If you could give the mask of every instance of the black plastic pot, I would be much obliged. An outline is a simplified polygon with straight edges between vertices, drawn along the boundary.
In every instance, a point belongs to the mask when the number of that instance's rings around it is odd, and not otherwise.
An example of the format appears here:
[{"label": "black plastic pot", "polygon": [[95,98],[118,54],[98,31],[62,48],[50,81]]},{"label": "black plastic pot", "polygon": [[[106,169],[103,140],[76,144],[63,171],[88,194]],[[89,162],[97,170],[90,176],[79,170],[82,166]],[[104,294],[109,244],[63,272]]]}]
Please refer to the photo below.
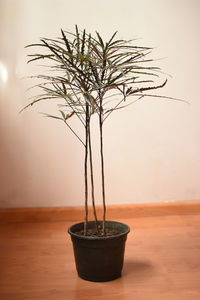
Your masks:
[{"label": "black plastic pot", "polygon": [[[86,280],[98,282],[101,282],[113,280],[121,276],[121,272],[123,267],[125,244],[130,229],[128,225],[119,222],[111,221],[106,221],[106,228],[113,229],[117,229],[120,233],[116,235],[103,237],[96,237],[86,236],[75,234],[83,229],[84,223],[78,223],[71,226],[68,230],[68,232],[71,236],[73,244],[76,267],[79,277]],[[96,222],[92,221],[88,221],[88,229],[94,228]]]}]

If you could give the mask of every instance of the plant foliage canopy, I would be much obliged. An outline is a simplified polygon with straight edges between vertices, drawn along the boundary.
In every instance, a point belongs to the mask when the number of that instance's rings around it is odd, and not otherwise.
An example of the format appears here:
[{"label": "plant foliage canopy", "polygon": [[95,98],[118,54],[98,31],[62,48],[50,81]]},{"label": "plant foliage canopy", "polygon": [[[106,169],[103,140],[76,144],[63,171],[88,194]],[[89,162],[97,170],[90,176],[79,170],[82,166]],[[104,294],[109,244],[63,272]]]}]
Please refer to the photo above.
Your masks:
[{"label": "plant foliage canopy", "polygon": [[[152,96],[145,93],[148,91],[164,87],[167,81],[166,79],[159,84],[155,84],[159,76],[160,69],[154,65],[154,60],[148,57],[152,50],[148,47],[135,46],[133,41],[128,41],[121,39],[117,39],[117,32],[114,33],[106,43],[97,31],[93,36],[85,30],[81,31],[76,25],[73,32],[61,30],[61,36],[55,39],[47,38],[41,38],[39,43],[28,45],[27,48],[33,47],[41,51],[28,55],[29,58],[28,63],[41,60],[46,62],[50,75],[40,74],[36,76],[31,76],[37,78],[42,82],[37,85],[41,90],[40,94],[34,97],[32,101],[21,110],[23,110],[41,101],[49,101],[61,99],[63,102],[58,104],[58,109],[59,115],[44,114],[48,117],[63,121],[83,145],[85,150],[84,168],[85,188],[85,221],[84,234],[87,235],[88,209],[88,198],[89,182],[91,187],[91,194],[94,216],[96,223],[96,230],[99,234],[106,235],[105,221],[106,217],[105,189],[103,145],[103,124],[113,111],[123,108],[129,105],[145,96]],[[103,208],[102,229],[99,224],[96,211],[94,182],[92,149],[90,123],[93,114],[97,114],[99,121],[101,165],[102,193]],[[68,121],[72,116],[76,116],[84,127],[85,131],[85,138],[83,139],[73,130]]]}]

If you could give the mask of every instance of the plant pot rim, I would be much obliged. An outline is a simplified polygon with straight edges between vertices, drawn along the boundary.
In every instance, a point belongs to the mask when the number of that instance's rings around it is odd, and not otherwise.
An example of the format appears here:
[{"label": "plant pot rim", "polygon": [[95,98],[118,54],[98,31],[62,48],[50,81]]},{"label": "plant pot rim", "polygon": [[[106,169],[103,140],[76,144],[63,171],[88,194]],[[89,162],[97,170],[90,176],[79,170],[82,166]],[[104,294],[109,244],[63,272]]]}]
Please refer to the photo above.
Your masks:
[{"label": "plant pot rim", "polygon": [[[115,235],[107,236],[89,236],[79,235],[75,233],[72,231],[73,227],[84,224],[84,222],[75,223],[68,228],[67,232],[72,236],[79,239],[86,240],[108,240],[117,238],[121,236],[126,235],[130,232],[130,227],[126,224],[121,222],[110,220],[106,220],[106,223],[114,224],[119,225],[124,227],[124,228],[123,232],[120,233]],[[94,221],[88,221],[88,224],[92,224],[96,222]],[[102,222],[102,220],[98,220],[98,222]]]}]

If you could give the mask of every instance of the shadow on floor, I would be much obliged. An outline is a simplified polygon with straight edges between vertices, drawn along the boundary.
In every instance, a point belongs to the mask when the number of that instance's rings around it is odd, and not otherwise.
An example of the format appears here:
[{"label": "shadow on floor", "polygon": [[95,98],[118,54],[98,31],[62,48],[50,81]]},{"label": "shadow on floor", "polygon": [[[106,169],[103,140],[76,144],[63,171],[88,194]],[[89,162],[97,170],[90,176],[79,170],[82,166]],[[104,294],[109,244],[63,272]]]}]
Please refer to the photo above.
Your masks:
[{"label": "shadow on floor", "polygon": [[136,275],[137,277],[141,275],[142,277],[146,276],[150,276],[153,272],[154,274],[154,267],[150,261],[144,260],[125,260],[123,270],[123,274],[124,276],[132,274]]}]

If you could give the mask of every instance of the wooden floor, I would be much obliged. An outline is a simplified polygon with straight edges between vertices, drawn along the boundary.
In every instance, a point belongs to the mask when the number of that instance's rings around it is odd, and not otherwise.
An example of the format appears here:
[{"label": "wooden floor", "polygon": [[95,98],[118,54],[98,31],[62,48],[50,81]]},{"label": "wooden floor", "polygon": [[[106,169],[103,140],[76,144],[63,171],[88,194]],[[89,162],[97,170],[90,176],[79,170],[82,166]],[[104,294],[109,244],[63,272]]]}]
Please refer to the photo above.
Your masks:
[{"label": "wooden floor", "polygon": [[66,230],[70,223],[65,222],[0,224],[0,300],[68,300],[75,299],[80,300],[84,299],[107,300],[176,300],[200,300],[200,215],[185,216],[151,217],[119,220],[130,225],[132,229],[127,241],[123,276],[119,279],[110,282],[100,283],[92,283],[78,278],[76,274],[71,242]]}]

